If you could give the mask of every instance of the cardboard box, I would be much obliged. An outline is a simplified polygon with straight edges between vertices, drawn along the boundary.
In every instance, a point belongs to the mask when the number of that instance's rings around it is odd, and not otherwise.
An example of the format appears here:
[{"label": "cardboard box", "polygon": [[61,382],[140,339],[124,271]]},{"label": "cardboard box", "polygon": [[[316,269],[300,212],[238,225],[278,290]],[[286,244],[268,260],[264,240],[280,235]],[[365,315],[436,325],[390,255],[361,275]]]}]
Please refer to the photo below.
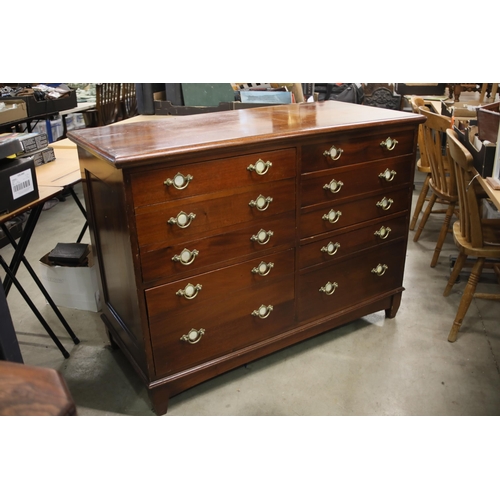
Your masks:
[{"label": "cardboard box", "polygon": [[24,100],[13,100],[9,102],[0,102],[4,106],[0,106],[0,124],[4,124],[8,123],[13,122],[27,118],[27,106]]},{"label": "cardboard box", "polygon": [[0,214],[9,213],[30,203],[38,199],[39,195],[36,173],[33,159],[30,156],[25,158],[5,159],[0,159]]},{"label": "cardboard box", "polygon": [[26,153],[33,153],[45,148],[49,145],[47,134],[32,132],[30,133],[8,133],[0,134],[0,159],[15,155],[22,155]]},{"label": "cardboard box", "polygon": [[38,276],[57,306],[90,311],[97,312],[101,309],[96,267],[93,260],[91,252],[89,255],[88,266],[84,267],[76,267],[54,266],[49,263],[48,253],[39,260],[39,267]]}]

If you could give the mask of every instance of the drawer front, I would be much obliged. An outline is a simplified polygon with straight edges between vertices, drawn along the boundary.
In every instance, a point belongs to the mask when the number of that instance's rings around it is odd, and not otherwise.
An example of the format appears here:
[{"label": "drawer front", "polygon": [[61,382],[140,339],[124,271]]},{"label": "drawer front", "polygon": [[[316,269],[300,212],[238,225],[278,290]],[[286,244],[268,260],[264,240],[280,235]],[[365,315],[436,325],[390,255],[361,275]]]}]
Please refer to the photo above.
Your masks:
[{"label": "drawer front", "polygon": [[257,284],[223,300],[207,301],[204,306],[187,314],[176,311],[156,311],[150,314],[150,328],[156,374],[162,376],[189,368],[280,333],[290,327],[294,321],[294,275],[289,275],[273,281],[270,285]]},{"label": "drawer front", "polygon": [[138,209],[136,216],[137,237],[140,246],[188,241],[200,236],[211,234],[224,227],[260,220],[264,221],[268,217],[295,209],[295,179],[272,182],[240,191],[223,191],[162,204],[145,207]]},{"label": "drawer front", "polygon": [[347,167],[340,167],[336,169],[305,174],[301,175],[301,206],[308,206],[328,201],[337,200],[362,193],[408,184],[411,180],[411,162],[414,156],[400,156],[400,157]]},{"label": "drawer front", "polygon": [[302,269],[324,263],[334,262],[336,260],[345,258],[351,253],[386,244],[400,238],[405,238],[407,234],[407,215],[389,218],[387,217],[378,219],[376,223],[363,224],[362,227],[353,228],[351,227],[331,233],[328,237],[317,237],[312,241],[300,247],[299,252],[299,268]]},{"label": "drawer front", "polygon": [[240,259],[257,253],[262,254],[267,253],[280,246],[286,245],[289,249],[295,244],[295,211],[278,215],[247,226],[229,231],[210,237],[163,247],[147,252],[141,252],[142,277],[144,282],[157,281],[161,282],[178,280],[185,276],[197,274],[222,262]]},{"label": "drawer front", "polygon": [[[302,173],[322,170],[375,160],[388,159],[413,153],[414,143],[414,136],[413,129],[388,129],[369,136],[357,136],[351,133],[333,135],[320,142],[303,146],[301,154],[301,169]],[[388,149],[382,144],[389,138],[397,141],[393,149]],[[328,152],[335,156],[334,160]],[[389,143],[389,148],[393,146]]]},{"label": "drawer front", "polygon": [[408,189],[394,191],[388,191],[383,194],[379,194],[366,197],[351,201],[345,201],[333,202],[329,204],[324,204],[319,207],[302,209],[300,219],[300,237],[304,238],[327,232],[374,219],[380,217],[393,214],[407,210],[408,206],[409,194]]},{"label": "drawer front", "polygon": [[[320,266],[310,271],[301,273],[299,280],[298,315],[300,321],[329,315],[378,295],[401,287],[405,255],[404,250],[405,242],[397,242],[392,245],[388,245],[363,252],[350,259],[339,261],[331,265]],[[376,269],[381,275],[371,271]]]},{"label": "drawer front", "polygon": [[[263,152],[247,155],[171,167],[160,168],[146,172],[132,173],[130,177],[134,203],[135,207],[145,206],[182,198],[200,195],[205,193],[223,190],[255,184],[261,184],[267,182],[294,177],[296,173],[296,150],[291,149]],[[266,164],[271,163],[266,172],[260,174],[254,170],[247,168],[256,165],[260,169],[259,159]]]},{"label": "drawer front", "polygon": [[283,277],[294,273],[294,249],[288,250],[213,271],[193,276],[168,284],[149,289],[145,293],[150,315],[157,316],[166,310],[185,313],[190,317],[197,309],[206,307],[207,301],[218,302],[225,302],[234,294],[243,289],[258,285],[263,286]]}]

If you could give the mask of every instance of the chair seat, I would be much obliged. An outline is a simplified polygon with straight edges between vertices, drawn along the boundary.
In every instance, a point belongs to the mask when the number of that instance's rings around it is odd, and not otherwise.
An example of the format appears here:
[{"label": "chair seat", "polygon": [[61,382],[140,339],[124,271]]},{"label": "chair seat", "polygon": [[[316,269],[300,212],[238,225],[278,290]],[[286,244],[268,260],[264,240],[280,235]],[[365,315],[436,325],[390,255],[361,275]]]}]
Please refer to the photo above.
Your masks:
[{"label": "chair seat", "polygon": [[482,225],[485,246],[479,248],[472,246],[461,233],[460,225],[460,221],[456,221],[453,225],[453,234],[455,243],[467,256],[478,257],[483,257],[489,259],[500,259],[500,220],[490,219],[485,219],[481,221]]}]

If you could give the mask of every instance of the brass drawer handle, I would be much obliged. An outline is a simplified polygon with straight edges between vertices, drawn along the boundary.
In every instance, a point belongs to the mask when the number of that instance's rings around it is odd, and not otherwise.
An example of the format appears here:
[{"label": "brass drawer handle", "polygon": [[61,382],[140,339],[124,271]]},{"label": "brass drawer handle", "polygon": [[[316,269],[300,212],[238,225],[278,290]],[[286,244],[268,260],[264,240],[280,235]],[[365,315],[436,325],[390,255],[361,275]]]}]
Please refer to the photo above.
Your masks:
[{"label": "brass drawer handle", "polygon": [[191,300],[195,298],[202,289],[202,285],[198,284],[194,286],[190,283],[189,282],[184,289],[181,289],[176,292],[176,296],[181,296],[189,300]]},{"label": "brass drawer handle", "polygon": [[191,329],[187,334],[183,335],[179,340],[184,341],[190,344],[195,344],[200,341],[202,337],[205,333],[205,331],[203,328],[198,330],[194,329]]},{"label": "brass drawer handle", "polygon": [[390,138],[392,137],[388,137],[386,140],[381,142],[380,145],[381,147],[385,147],[387,151],[393,151],[398,143],[399,142],[395,139]]},{"label": "brass drawer handle", "polygon": [[264,306],[266,305],[261,305],[258,309],[253,311],[251,314],[252,316],[256,316],[260,318],[261,319],[266,319],[270,314],[273,310],[273,306],[272,305]]},{"label": "brass drawer handle", "polygon": [[335,255],[340,247],[340,245],[338,242],[334,243],[333,242],[329,242],[327,246],[321,248],[321,252],[326,253],[331,256]]},{"label": "brass drawer handle", "polygon": [[330,210],[328,214],[324,214],[322,217],[322,220],[328,221],[328,222],[333,224],[337,222],[342,214],[342,212],[340,211],[336,211],[332,209],[333,210]]},{"label": "brass drawer handle", "polygon": [[197,255],[199,255],[199,251],[195,249],[195,250],[191,251],[185,248],[179,255],[176,255],[171,259],[175,262],[179,262],[183,265],[189,265],[193,263]]},{"label": "brass drawer handle", "polygon": [[380,226],[382,227],[373,234],[379,237],[379,238],[384,240],[388,238],[390,231],[391,233],[391,228],[389,227]]},{"label": "brass drawer handle", "polygon": [[370,271],[378,276],[383,276],[388,268],[389,267],[385,264],[379,264]]},{"label": "brass drawer handle", "polygon": [[268,243],[270,239],[274,234],[273,231],[266,231],[262,229],[255,235],[251,236],[251,241],[255,241],[262,245],[264,245]]},{"label": "brass drawer handle", "polygon": [[323,155],[325,156],[329,156],[334,161],[338,160],[343,152],[344,151],[340,148],[335,147],[337,146],[332,145],[332,146],[328,151],[324,151]]},{"label": "brass drawer handle", "polygon": [[164,182],[165,185],[169,186],[173,186],[175,189],[182,190],[186,188],[191,180],[193,180],[193,176],[189,174],[185,177],[182,173],[178,172],[174,177],[173,179],[167,178]]},{"label": "brass drawer handle", "polygon": [[254,171],[259,175],[264,175],[268,172],[270,167],[272,166],[272,162],[268,161],[264,162],[261,158],[255,163],[255,165],[252,164],[247,167],[248,172],[249,171]]},{"label": "brass drawer handle", "polygon": [[338,193],[341,189],[343,185],[343,181],[336,181],[334,178],[330,183],[323,186],[323,189],[328,191],[328,190],[333,194]]},{"label": "brass drawer handle", "polygon": [[196,214],[191,213],[187,214],[183,211],[181,211],[177,216],[176,218],[172,217],[168,220],[168,224],[172,225],[176,225],[181,228],[187,228],[196,217]]},{"label": "brass drawer handle", "polygon": [[389,170],[388,167],[384,172],[379,174],[379,178],[386,180],[388,182],[389,182],[393,181],[397,173],[397,172],[393,170]]},{"label": "brass drawer handle", "polygon": [[251,272],[254,274],[257,274],[261,276],[267,276],[270,272],[273,267],[274,267],[274,263],[270,262],[266,264],[266,263],[262,261],[257,267],[253,268]]},{"label": "brass drawer handle", "polygon": [[264,197],[263,195],[259,195],[256,199],[249,202],[249,206],[257,208],[257,210],[261,211],[265,211],[269,206],[273,199],[272,197]]},{"label": "brass drawer handle", "polygon": [[329,281],[324,286],[319,289],[319,291],[324,293],[327,295],[333,295],[333,294],[336,290],[338,287],[338,283],[334,282],[333,283]]},{"label": "brass drawer handle", "polygon": [[389,210],[394,201],[390,198],[385,198],[385,196],[382,200],[376,203],[376,206],[381,208],[384,210]]}]

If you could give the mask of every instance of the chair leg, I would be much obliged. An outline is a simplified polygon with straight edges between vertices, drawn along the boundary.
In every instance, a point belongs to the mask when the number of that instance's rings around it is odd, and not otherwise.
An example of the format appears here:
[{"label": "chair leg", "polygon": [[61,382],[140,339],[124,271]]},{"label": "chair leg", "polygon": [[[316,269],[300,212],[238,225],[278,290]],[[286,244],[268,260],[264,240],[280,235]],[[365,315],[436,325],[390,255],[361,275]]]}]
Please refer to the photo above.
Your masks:
[{"label": "chair leg", "polygon": [[455,203],[450,203],[447,210],[440,232],[430,266],[435,267],[439,258],[440,253],[444,242],[449,231],[451,220],[453,215],[455,211]]},{"label": "chair leg", "polygon": [[457,312],[454,322],[449,334],[448,339],[449,342],[455,342],[460,328],[470,305],[480,276],[484,265],[484,258],[479,258],[474,265],[470,275],[461,300]]},{"label": "chair leg", "polygon": [[428,219],[434,205],[437,199],[437,195],[433,193],[429,201],[425,211],[422,217],[420,224],[416,233],[415,234],[413,241],[417,242],[426,223]]},{"label": "chair leg", "polygon": [[443,293],[443,296],[447,297],[450,293],[452,288],[456,282],[461,271],[466,261],[467,256],[463,253],[459,253],[459,254],[455,263],[447,285]]},{"label": "chair leg", "polygon": [[429,188],[429,184],[430,176],[431,175],[427,174],[415,207],[414,212],[409,228],[410,230],[414,230],[416,224],[419,216],[422,210]]}]

